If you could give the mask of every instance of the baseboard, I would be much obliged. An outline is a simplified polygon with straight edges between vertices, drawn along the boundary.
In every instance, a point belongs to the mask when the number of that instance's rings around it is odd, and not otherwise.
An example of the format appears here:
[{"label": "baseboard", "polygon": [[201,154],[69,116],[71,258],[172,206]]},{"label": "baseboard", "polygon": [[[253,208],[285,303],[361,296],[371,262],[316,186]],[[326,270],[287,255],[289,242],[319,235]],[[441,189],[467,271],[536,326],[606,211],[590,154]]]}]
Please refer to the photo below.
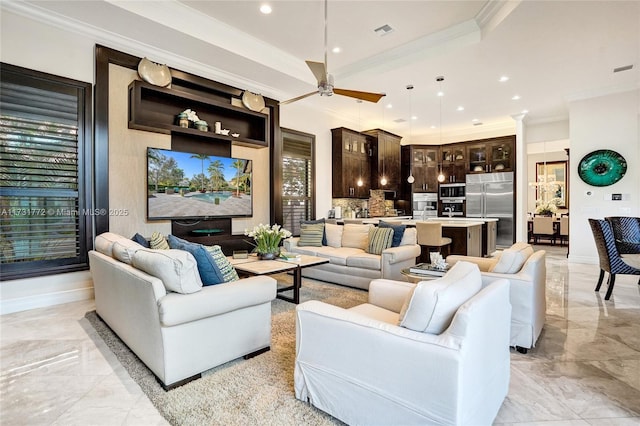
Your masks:
[{"label": "baseboard", "polygon": [[0,300],[0,315],[23,311],[33,309],[46,307],[83,300],[89,300],[94,298],[94,293],[93,286],[57,292],[53,293],[37,294],[24,297]]},{"label": "baseboard", "polygon": [[599,263],[599,258],[597,257],[583,256],[579,256],[573,255],[569,252],[568,261],[569,263],[590,264],[598,265]]}]

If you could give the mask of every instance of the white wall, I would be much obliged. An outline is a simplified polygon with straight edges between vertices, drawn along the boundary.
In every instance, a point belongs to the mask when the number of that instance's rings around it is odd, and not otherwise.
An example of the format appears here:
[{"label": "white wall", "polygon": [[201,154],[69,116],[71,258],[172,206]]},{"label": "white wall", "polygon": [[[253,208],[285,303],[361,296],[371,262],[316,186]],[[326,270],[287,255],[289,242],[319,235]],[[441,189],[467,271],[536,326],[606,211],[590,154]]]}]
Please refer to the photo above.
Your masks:
[{"label": "white wall", "polygon": [[[93,83],[94,40],[19,16],[3,9],[0,15],[0,60],[6,63],[83,81]],[[0,314],[86,299],[93,297],[92,282],[88,271],[41,277],[0,282]]]},{"label": "white wall", "polygon": [[[607,216],[640,216],[640,89],[627,92],[578,101],[570,102],[570,137],[571,141],[570,194],[570,262],[587,263],[598,263],[597,252],[591,230],[588,223],[588,218],[603,218]],[[582,182],[577,173],[578,162],[587,154],[597,149],[610,149],[619,153],[627,160],[628,166],[626,174],[619,182],[607,187],[594,187]],[[626,201],[612,201],[604,198],[611,193],[629,194],[630,199]],[[589,190],[592,195],[585,195]]]}]

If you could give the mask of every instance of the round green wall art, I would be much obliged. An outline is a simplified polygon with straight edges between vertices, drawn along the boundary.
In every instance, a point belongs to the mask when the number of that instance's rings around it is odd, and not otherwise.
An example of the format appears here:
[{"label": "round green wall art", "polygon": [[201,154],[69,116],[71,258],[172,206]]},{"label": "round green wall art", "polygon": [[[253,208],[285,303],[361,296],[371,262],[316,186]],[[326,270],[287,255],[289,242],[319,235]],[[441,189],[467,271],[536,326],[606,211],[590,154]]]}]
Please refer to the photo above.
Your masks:
[{"label": "round green wall art", "polygon": [[578,173],[580,178],[586,183],[593,186],[609,186],[619,181],[625,174],[627,170],[627,163],[623,156],[614,151],[605,149],[594,151],[584,156],[578,166]]}]

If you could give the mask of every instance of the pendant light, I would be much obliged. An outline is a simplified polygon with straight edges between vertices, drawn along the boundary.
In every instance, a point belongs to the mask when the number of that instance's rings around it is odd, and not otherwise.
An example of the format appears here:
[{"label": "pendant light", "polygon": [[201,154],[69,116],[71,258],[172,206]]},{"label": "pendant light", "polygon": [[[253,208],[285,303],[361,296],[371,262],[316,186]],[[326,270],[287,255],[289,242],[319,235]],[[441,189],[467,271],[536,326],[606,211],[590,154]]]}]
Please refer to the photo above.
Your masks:
[{"label": "pendant light", "polygon": [[[412,122],[413,118],[412,109],[412,91],[414,87],[414,86],[410,84],[406,86],[406,88],[409,92],[409,101],[410,111],[409,124],[410,128],[409,139],[409,144],[413,143],[412,142]],[[412,167],[413,159],[411,158],[409,162],[410,172],[407,181],[409,184],[413,184],[415,182],[415,178],[412,174]]]},{"label": "pendant light", "polygon": [[[439,87],[440,89],[438,93],[439,101],[439,126],[440,142],[440,146],[442,146],[442,99],[443,95],[442,88],[442,81],[444,81],[444,76],[438,76],[435,81],[439,82]],[[442,159],[440,157],[439,166],[439,173],[437,177],[437,181],[441,183],[445,181],[445,176],[442,170],[442,162],[441,164]]]},{"label": "pendant light", "polygon": [[[380,184],[384,187],[387,183],[387,179],[385,175],[385,160],[386,144],[386,138],[384,134],[380,134],[382,135],[383,148],[384,149],[380,150],[380,141],[379,139],[378,146],[378,150],[379,156],[381,152],[382,154],[382,176],[380,180]],[[382,126],[384,129],[385,121],[385,106],[383,106],[383,113]]]},{"label": "pendant light", "polygon": [[[355,101],[358,103],[358,128],[359,134],[362,130],[361,121],[361,105],[363,101],[359,99]],[[357,182],[356,182],[358,187],[362,187],[364,183],[362,177],[362,161],[359,161],[359,176]]]}]

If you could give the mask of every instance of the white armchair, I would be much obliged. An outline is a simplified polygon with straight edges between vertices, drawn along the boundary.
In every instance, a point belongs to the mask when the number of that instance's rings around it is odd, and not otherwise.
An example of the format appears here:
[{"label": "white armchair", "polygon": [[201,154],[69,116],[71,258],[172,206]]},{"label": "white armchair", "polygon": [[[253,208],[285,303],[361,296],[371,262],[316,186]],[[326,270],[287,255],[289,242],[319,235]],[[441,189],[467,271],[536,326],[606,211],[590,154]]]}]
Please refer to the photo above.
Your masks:
[{"label": "white armchair", "polygon": [[[467,256],[452,255],[447,257],[447,263],[453,265],[460,260],[477,264],[481,272],[483,287],[498,279],[507,279],[510,283],[510,301],[512,308],[510,345],[515,347],[521,353],[527,353],[528,349],[533,348],[544,326],[546,311],[546,252],[542,250],[534,251],[527,243],[516,243],[512,248],[505,250],[498,258],[483,258]],[[524,258],[519,261],[513,255],[514,250],[521,253],[530,250]],[[506,272],[499,272],[498,263],[507,264],[511,269]],[[509,260],[505,262],[505,256],[509,256]]]},{"label": "white armchair", "polygon": [[[317,301],[305,302],[297,307],[296,338],[296,357],[294,377],[296,397],[311,404],[348,424],[384,425],[437,424],[457,425],[490,424],[494,419],[508,391],[510,370],[509,339],[509,283],[502,279],[482,289],[454,309],[441,335],[415,331],[398,325],[404,302],[413,294],[433,292],[441,280],[425,281],[417,285],[404,282],[378,279],[371,282],[369,290],[369,302],[350,309],[344,309]],[[430,303],[438,304],[444,297],[440,286],[440,297],[432,297]],[[478,275],[477,289],[481,287],[478,269],[472,265]]]}]

